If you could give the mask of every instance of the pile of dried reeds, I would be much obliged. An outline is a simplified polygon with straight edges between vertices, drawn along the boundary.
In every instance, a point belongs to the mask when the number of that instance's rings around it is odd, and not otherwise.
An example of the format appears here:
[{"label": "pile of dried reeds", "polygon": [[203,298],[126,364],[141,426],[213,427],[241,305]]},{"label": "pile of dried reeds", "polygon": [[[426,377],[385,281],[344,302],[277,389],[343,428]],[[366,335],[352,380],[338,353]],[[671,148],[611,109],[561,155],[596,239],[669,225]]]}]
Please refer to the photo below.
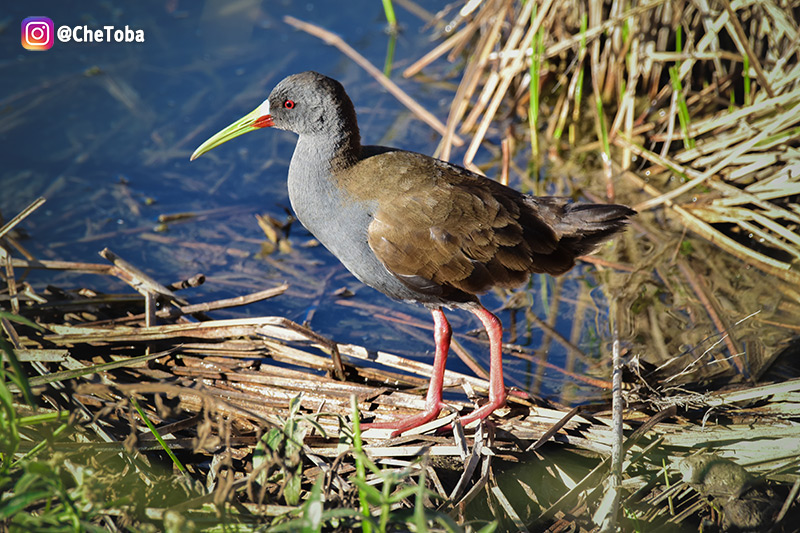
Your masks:
[{"label": "pile of dried reeds", "polygon": [[[306,499],[320,474],[327,480],[326,506],[347,505],[355,496],[352,432],[353,397],[363,416],[383,418],[423,408],[422,394],[397,390],[401,386],[424,389],[430,365],[350,345],[340,345],[280,317],[213,321],[207,313],[283,294],[285,285],[236,299],[190,304],[175,292],[202,283],[202,276],[165,286],[107,250],[101,253],[108,263],[41,262],[29,256],[10,231],[42,202],[37,202],[0,229],[5,288],[0,293],[0,305],[10,313],[0,317],[4,331],[40,404],[34,414],[23,402],[20,387],[11,386],[19,416],[34,415],[49,425],[21,427],[17,457],[34,457],[46,448],[36,442],[42,431],[66,435],[51,445],[60,452],[111,458],[125,450],[137,452],[146,463],[166,449],[188,478],[207,487],[201,492],[183,486],[180,508],[191,510],[194,521],[211,520],[215,512],[211,502],[237,501],[236,521],[251,522],[292,512],[293,506],[273,503],[288,498],[287,458],[275,450],[270,460],[258,459],[264,452],[264,440],[275,433],[301,440],[297,495]],[[469,438],[458,427],[454,437],[422,435],[455,419],[455,412],[408,436],[387,441],[387,432],[371,430],[361,433],[363,451],[386,472],[422,473],[444,502],[440,508],[468,519],[467,505],[486,488],[492,495],[488,501],[518,524],[578,516],[599,504],[607,463],[601,462],[580,480],[556,462],[551,464],[548,483],[563,485],[564,494],[552,501],[537,495],[538,504],[524,512],[517,510],[494,479],[499,465],[547,458],[542,445],[552,440],[599,457],[607,457],[616,431],[604,415],[542,406],[517,396],[492,424],[482,426]],[[716,409],[725,414],[725,426],[663,422],[676,414],[675,406],[642,405],[626,415],[631,433],[626,445],[634,455],[630,468],[637,471],[628,486],[640,489],[640,499],[627,503],[645,519],[678,522],[694,515],[703,501],[686,484],[703,485],[703,473],[692,463],[684,467],[685,484],[673,479],[668,494],[675,513],[668,518],[667,496],[652,488],[666,475],[665,460],[676,472],[679,460],[704,441],[703,448],[753,464],[746,478],[761,474],[780,480],[778,473],[797,470],[795,454],[783,442],[796,442],[800,426],[790,422],[800,415],[800,379],[784,384],[731,393],[686,395],[685,404],[695,409]],[[107,296],[88,287],[66,290],[46,285],[41,290],[24,281],[31,269],[115,276],[131,286],[136,293]],[[447,385],[485,392],[487,381],[447,371]],[[144,511],[149,520],[166,520],[171,508],[151,504]],[[754,432],[748,421],[755,415],[771,421],[769,431]],[[764,405],[741,412],[741,406],[760,400]],[[451,402],[454,411],[469,407],[465,402]],[[366,482],[379,483],[383,477],[371,473]],[[456,471],[457,482],[439,479]],[[532,495],[538,488],[520,480]],[[419,456],[441,459],[419,463]],[[707,453],[693,461],[709,461]],[[149,466],[136,472],[146,477]],[[773,445],[765,452],[764,438]]]}]

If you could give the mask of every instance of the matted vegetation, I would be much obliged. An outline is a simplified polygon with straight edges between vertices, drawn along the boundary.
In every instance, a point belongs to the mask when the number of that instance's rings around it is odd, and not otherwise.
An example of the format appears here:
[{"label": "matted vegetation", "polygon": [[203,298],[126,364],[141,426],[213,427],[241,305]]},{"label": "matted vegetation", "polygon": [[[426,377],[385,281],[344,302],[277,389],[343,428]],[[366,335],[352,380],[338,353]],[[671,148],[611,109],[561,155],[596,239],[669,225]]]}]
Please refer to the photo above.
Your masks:
[{"label": "matted vegetation", "polygon": [[[798,4],[706,2],[521,2],[486,0],[431,18],[432,27],[445,33],[433,52],[405,70],[406,76],[458,78],[448,121],[425,117],[444,137],[436,153],[447,159],[463,141],[465,165],[521,183],[526,190],[614,199],[634,205],[640,214],[624,238],[592,260],[609,302],[614,344],[607,351],[626,364],[626,391],[617,388],[616,413],[606,397],[581,408],[545,403],[523,394],[511,395],[508,407],[479,427],[438,435],[433,430],[455,420],[455,411],[470,409],[469,401],[452,401],[454,413],[413,434],[390,440],[385,432],[359,430],[358,416],[382,419],[421,408],[430,365],[328,339],[281,317],[213,321],[214,311],[279,296],[287,287],[277,286],[235,299],[191,304],[179,294],[202,282],[201,277],[167,286],[105,249],[102,263],[73,263],[32,258],[14,233],[42,203],[36,202],[0,228],[2,359],[0,370],[0,525],[17,530],[353,530],[609,530],[644,531],[707,530],[796,531],[800,482],[800,386],[790,338],[800,330],[799,137]],[[31,269],[117,277],[132,287],[133,294],[101,294],[90,285],[32,286],[24,281]],[[510,294],[502,294],[526,323],[546,330],[548,343],[564,345],[572,358],[584,358],[573,339],[562,338],[551,327],[566,304],[556,285],[542,284],[553,292],[547,320],[539,319]],[[487,388],[486,379],[448,371],[446,384],[478,399]],[[613,369],[610,356],[582,379],[610,389]],[[292,18],[287,23],[317,34],[352,55],[356,51],[320,28]],[[577,325],[587,319],[588,286],[572,304]],[[281,245],[269,220],[259,221],[276,248]],[[476,166],[481,149],[493,156],[490,164]],[[511,356],[534,357],[511,345]],[[563,404],[575,399],[573,390],[564,390]]]}]

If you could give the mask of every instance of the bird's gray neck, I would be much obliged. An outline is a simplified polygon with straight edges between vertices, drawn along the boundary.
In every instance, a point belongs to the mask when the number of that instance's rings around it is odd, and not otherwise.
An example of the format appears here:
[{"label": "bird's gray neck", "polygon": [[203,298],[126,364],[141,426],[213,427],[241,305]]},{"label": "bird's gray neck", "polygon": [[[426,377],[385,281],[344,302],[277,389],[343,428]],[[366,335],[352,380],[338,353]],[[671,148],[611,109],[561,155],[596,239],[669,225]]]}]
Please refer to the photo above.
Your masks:
[{"label": "bird's gray neck", "polygon": [[359,139],[357,133],[355,137],[346,135],[333,136],[327,135],[305,134],[300,135],[290,164],[288,180],[288,190],[293,209],[302,223],[313,233],[325,230],[324,226],[329,223],[332,217],[338,218],[338,213],[347,207],[349,200],[346,186],[340,182],[340,177],[348,173],[342,172],[357,161],[360,153]]},{"label": "bird's gray neck", "polygon": [[324,134],[304,134],[300,135],[291,161],[290,174],[294,171],[306,173],[311,172],[332,175],[354,164],[359,158],[361,150],[359,134],[356,130],[355,135],[342,133],[336,135]]}]

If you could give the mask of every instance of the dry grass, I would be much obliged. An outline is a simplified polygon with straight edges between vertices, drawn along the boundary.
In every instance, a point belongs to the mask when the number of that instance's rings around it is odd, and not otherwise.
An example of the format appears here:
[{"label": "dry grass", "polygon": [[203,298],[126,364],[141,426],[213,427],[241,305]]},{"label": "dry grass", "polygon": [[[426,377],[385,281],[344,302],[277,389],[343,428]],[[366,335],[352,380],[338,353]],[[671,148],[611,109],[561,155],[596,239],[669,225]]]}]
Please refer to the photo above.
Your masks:
[{"label": "dry grass", "polygon": [[[352,398],[356,398],[362,416],[382,419],[422,409],[424,401],[413,389],[423,389],[431,366],[390,354],[335,343],[281,317],[210,321],[201,313],[281,295],[286,285],[235,299],[188,305],[174,290],[192,288],[201,280],[165,286],[105,249],[108,264],[13,259],[4,251],[7,283],[21,289],[3,300],[43,327],[41,331],[2,318],[2,325],[20,360],[39,376],[29,377],[30,387],[43,402],[35,415],[57,417],[69,412],[72,437],[53,444],[59,454],[130,454],[148,463],[167,448],[188,478],[202,482],[205,490],[185,490],[180,504],[198,524],[210,520],[214,512],[210,502],[238,502],[228,511],[229,519],[246,524],[289,515],[295,507],[276,504],[286,498],[288,478],[279,475],[289,458],[277,453],[266,463],[257,459],[262,440],[275,431],[285,436],[288,420],[305,428],[300,444],[305,465],[298,472],[303,498],[311,498],[314,481],[323,474],[327,508],[349,507],[357,496],[351,451]],[[464,520],[475,497],[488,498],[516,524],[574,521],[586,528],[589,510],[602,509],[607,460],[580,475],[555,460],[540,483],[517,480],[538,504],[521,508],[495,480],[502,469],[548,455],[544,445],[551,441],[596,457],[608,457],[617,434],[608,414],[547,406],[517,394],[489,425],[481,425],[469,438],[458,428],[454,437],[429,435],[429,431],[454,420],[452,414],[410,435],[389,440],[386,432],[371,430],[362,433],[363,450],[383,471],[405,476],[426,473],[432,488],[443,500],[438,508]],[[800,438],[794,421],[800,414],[800,379],[732,393],[643,394],[638,408],[625,411],[625,465],[626,509],[641,521],[677,523],[695,516],[703,501],[695,492],[675,489],[691,483],[703,496],[705,464],[684,466],[680,461],[699,446],[748,466],[747,479],[791,480],[798,466],[789,444]],[[49,288],[40,292],[18,282],[30,268],[114,276],[134,287],[138,295],[102,295],[88,288],[66,292]],[[130,520],[166,521],[175,503],[167,508],[150,502],[141,517],[125,506],[114,511]],[[487,380],[447,371],[446,384],[473,394],[487,391]],[[676,418],[677,406],[695,413],[717,411],[725,423],[697,425]],[[17,456],[34,457],[42,450],[35,430],[23,426]],[[664,479],[675,498],[669,507],[654,488]],[[541,483],[563,486],[557,499],[539,492]],[[764,431],[752,431],[753,416],[769,422]],[[742,494],[730,494],[732,505],[748,505]],[[770,514],[782,496],[770,489]],[[35,414],[21,403],[17,408],[21,417]],[[467,402],[449,402],[454,410],[469,409]],[[156,301],[161,325],[151,325]],[[381,481],[374,473],[364,478],[369,482]],[[419,456],[432,458],[420,464]]]}]

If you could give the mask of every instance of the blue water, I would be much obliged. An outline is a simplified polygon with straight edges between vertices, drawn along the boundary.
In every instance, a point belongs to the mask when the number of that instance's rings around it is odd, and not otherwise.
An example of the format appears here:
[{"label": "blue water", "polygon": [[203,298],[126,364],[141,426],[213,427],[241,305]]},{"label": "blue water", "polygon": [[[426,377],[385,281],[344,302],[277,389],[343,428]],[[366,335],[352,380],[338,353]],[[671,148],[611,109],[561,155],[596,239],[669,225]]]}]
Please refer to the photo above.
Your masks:
[{"label": "blue water", "polygon": [[[302,246],[312,237],[296,222],[291,229],[292,252],[259,257],[264,236],[253,215],[265,213],[284,222],[290,209],[284,180],[296,137],[280,131],[257,132],[238,138],[190,164],[189,155],[204,139],[256,107],[280,79],[298,71],[317,70],[342,81],[356,105],[364,142],[388,144],[431,155],[438,141],[436,134],[422,124],[352,61],[318,39],[286,25],[281,19],[288,14],[334,31],[381,69],[389,42],[380,0],[244,2],[162,0],[157,2],[81,2],[7,2],[0,21],[0,211],[6,220],[41,195],[49,200],[23,224],[30,237],[22,243],[36,258],[99,262],[98,251],[106,247],[166,284],[202,272],[209,278],[204,287],[183,293],[192,302],[243,295],[288,281],[293,288],[282,297],[240,309],[213,313],[218,318],[252,315],[281,315],[302,323],[333,339],[429,360],[432,346],[429,329],[399,327],[381,316],[402,313],[419,323],[431,323],[426,309],[395,302],[360,284],[323,248]],[[435,46],[423,22],[397,5],[400,26],[392,78],[425,107],[445,120],[453,90],[402,78],[400,71]],[[20,45],[20,22],[28,16],[48,16],[59,26],[116,27],[143,31],[145,43],[55,43],[49,51],[26,51]],[[87,286],[128,293],[127,286],[102,279],[61,274],[31,279],[65,288]],[[486,346],[462,336],[480,326],[469,313],[450,313],[455,333],[487,368]],[[506,365],[509,382],[527,388],[537,367],[512,359]],[[221,209],[229,210],[169,225],[156,232],[158,215]],[[546,372],[551,379],[535,389],[548,395],[562,387],[558,373]],[[570,337],[569,303],[555,325],[563,336]],[[541,280],[530,287],[537,315],[544,316],[539,292]],[[543,342],[535,329],[527,339],[515,341],[533,350]],[[450,71],[453,67],[442,60],[426,70],[436,77]],[[548,358],[552,364],[564,360],[564,350],[553,342]],[[355,293],[344,307],[334,292],[342,287]],[[488,308],[498,310],[504,301],[496,294],[483,299]],[[587,333],[586,352],[595,357],[601,350]],[[567,293],[574,292],[582,271],[578,268],[567,285]],[[436,13],[446,2],[425,2],[426,9]],[[463,364],[453,357],[448,367],[469,373]],[[505,324],[510,320],[508,312],[500,313]]]}]

